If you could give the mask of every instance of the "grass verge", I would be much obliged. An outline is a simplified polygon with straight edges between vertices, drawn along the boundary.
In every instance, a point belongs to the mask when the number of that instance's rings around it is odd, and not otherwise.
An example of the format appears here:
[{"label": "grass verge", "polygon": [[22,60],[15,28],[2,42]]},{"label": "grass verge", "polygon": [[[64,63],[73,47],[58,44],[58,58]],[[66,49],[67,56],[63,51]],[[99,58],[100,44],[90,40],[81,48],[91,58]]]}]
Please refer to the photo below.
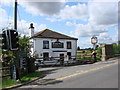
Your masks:
[{"label": "grass verge", "polygon": [[21,77],[21,80],[19,81],[14,80],[10,79],[5,80],[7,81],[2,81],[2,88],[10,87],[11,86],[24,83],[30,81],[31,80],[35,80],[33,79],[37,78],[41,76],[41,73],[39,72],[34,72],[36,73],[31,73],[25,76]]}]

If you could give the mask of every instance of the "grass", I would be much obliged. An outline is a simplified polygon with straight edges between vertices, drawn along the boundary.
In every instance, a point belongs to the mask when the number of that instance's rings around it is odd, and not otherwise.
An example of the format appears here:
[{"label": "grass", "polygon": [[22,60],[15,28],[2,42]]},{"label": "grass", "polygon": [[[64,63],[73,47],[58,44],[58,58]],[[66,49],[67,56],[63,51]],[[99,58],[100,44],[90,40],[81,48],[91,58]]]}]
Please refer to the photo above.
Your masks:
[{"label": "grass", "polygon": [[32,73],[22,77],[21,80],[22,83],[25,82],[32,80],[40,76],[42,74],[39,72],[34,72],[36,73]]},{"label": "grass", "polygon": [[[77,53],[77,60],[82,60],[80,61],[87,60],[92,60],[92,56],[91,58],[92,52],[89,50],[78,50]],[[96,59],[97,61],[101,61],[101,56],[98,56],[98,53]],[[83,53],[83,51],[84,51],[84,52]]]},{"label": "grass", "polygon": [[22,77],[21,80],[22,81],[17,81],[10,79],[5,80],[7,81],[2,81],[2,88],[10,87],[11,86],[19,84],[30,81],[31,80],[32,80],[41,76],[41,73],[39,72],[34,72],[36,73],[32,73]]},{"label": "grass", "polygon": [[18,84],[19,84],[21,83],[11,79],[6,80],[8,81],[3,81],[2,84],[2,88],[8,87],[11,86]]}]

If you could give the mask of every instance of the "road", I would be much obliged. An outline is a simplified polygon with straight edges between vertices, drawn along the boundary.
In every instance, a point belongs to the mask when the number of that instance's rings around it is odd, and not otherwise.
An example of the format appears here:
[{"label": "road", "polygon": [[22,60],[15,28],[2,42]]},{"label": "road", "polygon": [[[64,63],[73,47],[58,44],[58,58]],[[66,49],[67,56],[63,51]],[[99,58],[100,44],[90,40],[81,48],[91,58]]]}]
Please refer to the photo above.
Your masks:
[{"label": "road", "polygon": [[93,64],[81,65],[65,67],[54,67],[39,69],[42,71],[40,72],[46,73],[46,76],[42,79],[36,80],[38,81],[33,82],[28,85],[24,85],[24,86],[18,88],[21,88],[52,88],[118,88],[118,59],[114,59],[116,60],[113,60],[105,62],[100,62]]}]

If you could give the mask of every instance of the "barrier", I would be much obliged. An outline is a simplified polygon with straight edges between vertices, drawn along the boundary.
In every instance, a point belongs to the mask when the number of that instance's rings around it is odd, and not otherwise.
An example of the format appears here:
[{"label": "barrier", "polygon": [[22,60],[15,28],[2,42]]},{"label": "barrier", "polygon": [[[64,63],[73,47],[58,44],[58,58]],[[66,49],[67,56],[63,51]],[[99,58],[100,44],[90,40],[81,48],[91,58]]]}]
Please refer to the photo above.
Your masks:
[{"label": "barrier", "polygon": [[[77,56],[72,56],[70,57],[48,57],[47,59],[45,58],[40,58],[36,59],[35,64],[36,65],[44,66],[49,65],[53,65],[51,66],[57,65],[61,65],[61,61],[63,64],[63,65],[68,64],[75,63],[76,57]],[[63,59],[63,63],[62,61]]]}]

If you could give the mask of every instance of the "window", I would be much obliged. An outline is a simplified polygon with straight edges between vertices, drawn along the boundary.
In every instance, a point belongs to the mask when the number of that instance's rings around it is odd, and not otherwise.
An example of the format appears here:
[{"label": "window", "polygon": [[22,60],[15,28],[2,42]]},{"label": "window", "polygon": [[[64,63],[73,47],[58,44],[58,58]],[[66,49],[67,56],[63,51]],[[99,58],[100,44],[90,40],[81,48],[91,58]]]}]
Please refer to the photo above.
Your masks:
[{"label": "window", "polygon": [[64,44],[60,42],[52,42],[52,48],[64,48]]},{"label": "window", "polygon": [[67,49],[71,49],[71,42],[67,42]]},{"label": "window", "polygon": [[43,49],[49,49],[49,41],[43,41]]}]

